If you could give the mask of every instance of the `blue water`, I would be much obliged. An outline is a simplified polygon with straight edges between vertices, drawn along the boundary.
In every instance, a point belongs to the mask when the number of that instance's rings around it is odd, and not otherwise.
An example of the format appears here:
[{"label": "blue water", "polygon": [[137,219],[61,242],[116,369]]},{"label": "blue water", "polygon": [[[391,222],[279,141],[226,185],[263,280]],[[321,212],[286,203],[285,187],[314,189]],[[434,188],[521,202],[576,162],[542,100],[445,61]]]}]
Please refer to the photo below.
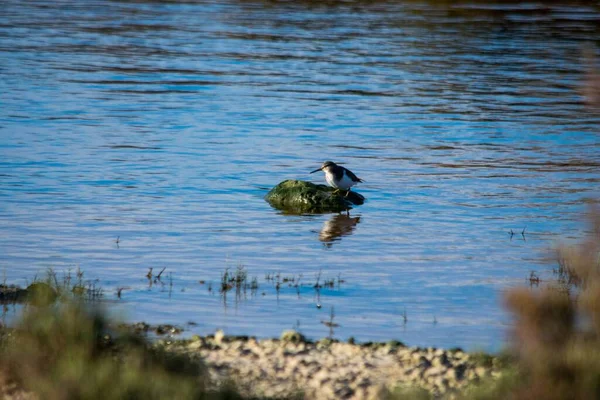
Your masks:
[{"label": "blue water", "polygon": [[[10,283],[24,284],[51,268],[60,273],[81,267],[85,278],[102,286],[106,302],[129,320],[181,324],[192,333],[209,333],[220,327],[227,333],[270,337],[292,327],[315,339],[330,332],[322,323],[334,309],[337,339],[400,340],[412,345],[498,350],[509,334],[510,316],[502,308],[502,291],[526,283],[532,269],[546,282],[553,279],[552,247],[560,240],[575,240],[583,234],[586,204],[598,197],[600,176],[599,113],[585,105],[581,92],[585,71],[583,51],[600,40],[599,8],[536,3],[439,5],[434,2],[321,3],[316,2],[200,1],[182,4],[152,1],[7,1],[0,8],[0,265]],[[366,181],[356,188],[368,201],[345,217],[336,214],[295,216],[281,214],[262,199],[268,190],[285,178],[324,182],[323,176],[307,174],[326,160],[341,162]],[[220,274],[241,266],[260,283],[257,292],[219,294]],[[299,292],[283,283],[279,291],[264,276],[279,273],[283,276],[302,276]],[[312,287],[320,270],[321,278],[345,281],[316,293]],[[149,282],[145,275],[151,267],[155,273],[166,267],[160,283]]]}]

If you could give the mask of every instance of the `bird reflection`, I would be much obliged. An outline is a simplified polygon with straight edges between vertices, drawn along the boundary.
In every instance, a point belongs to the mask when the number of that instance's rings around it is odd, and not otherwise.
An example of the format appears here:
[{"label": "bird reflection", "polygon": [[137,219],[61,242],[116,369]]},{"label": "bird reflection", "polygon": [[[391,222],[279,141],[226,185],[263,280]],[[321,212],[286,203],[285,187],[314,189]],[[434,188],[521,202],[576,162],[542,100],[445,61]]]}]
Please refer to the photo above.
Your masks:
[{"label": "bird reflection", "polygon": [[339,214],[334,216],[324,223],[319,235],[319,240],[325,244],[328,248],[332,246],[334,241],[340,240],[342,236],[351,235],[356,226],[360,221],[360,217],[352,217],[346,214]]}]

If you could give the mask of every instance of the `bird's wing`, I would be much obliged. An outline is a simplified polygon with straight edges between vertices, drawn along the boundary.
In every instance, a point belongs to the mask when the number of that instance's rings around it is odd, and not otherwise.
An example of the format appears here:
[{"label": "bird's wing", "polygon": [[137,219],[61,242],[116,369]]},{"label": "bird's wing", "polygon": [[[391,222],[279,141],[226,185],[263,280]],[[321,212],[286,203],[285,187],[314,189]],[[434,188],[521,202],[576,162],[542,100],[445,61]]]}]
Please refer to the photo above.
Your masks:
[{"label": "bird's wing", "polygon": [[345,169],[346,173],[350,178],[353,182],[364,182],[363,180],[357,177],[354,173],[347,169]]}]

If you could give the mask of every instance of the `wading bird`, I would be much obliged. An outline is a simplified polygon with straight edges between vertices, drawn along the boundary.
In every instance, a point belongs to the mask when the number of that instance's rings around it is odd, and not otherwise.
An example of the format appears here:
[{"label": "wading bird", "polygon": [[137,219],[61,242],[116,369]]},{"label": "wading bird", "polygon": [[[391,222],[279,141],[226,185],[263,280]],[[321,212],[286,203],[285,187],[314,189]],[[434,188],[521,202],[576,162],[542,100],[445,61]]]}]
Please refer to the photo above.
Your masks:
[{"label": "wading bird", "polygon": [[325,174],[325,180],[330,186],[337,189],[336,192],[341,189],[347,192],[346,195],[347,197],[350,188],[358,183],[364,181],[359,178],[351,171],[330,161],[325,161],[321,167],[311,172],[311,174],[322,170]]}]

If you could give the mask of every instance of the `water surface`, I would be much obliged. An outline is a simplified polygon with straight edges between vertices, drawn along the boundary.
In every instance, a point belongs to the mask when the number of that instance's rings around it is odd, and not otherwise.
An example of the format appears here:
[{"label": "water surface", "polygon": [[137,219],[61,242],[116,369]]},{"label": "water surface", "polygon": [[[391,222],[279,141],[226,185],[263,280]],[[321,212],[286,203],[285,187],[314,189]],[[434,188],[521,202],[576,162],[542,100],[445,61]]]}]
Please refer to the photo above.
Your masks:
[{"label": "water surface", "polygon": [[[0,265],[11,282],[24,284],[50,267],[60,272],[81,267],[87,279],[98,280],[107,298],[132,320],[184,325],[191,320],[190,332],[208,333],[222,327],[227,333],[272,337],[293,326],[314,339],[331,333],[321,322],[335,312],[335,338],[364,340],[400,339],[410,345],[500,349],[511,320],[501,307],[502,290],[525,282],[532,269],[544,279],[552,279],[552,265],[542,260],[559,238],[574,240],[582,234],[582,215],[588,202],[597,197],[600,177],[599,116],[585,107],[579,91],[585,71],[581,51],[600,40],[598,7],[535,3],[438,5],[434,2],[294,3],[235,1],[170,3],[161,1],[25,2],[8,0],[0,11]],[[366,181],[357,188],[369,201],[346,217],[335,214],[294,216],[275,211],[262,199],[268,189],[286,178],[324,181],[322,176],[307,174],[326,160],[341,162]],[[218,294],[220,274],[241,266],[260,283],[256,292]],[[302,277],[300,291],[282,284],[278,293],[266,274]],[[344,280],[316,294],[312,287],[320,270],[322,279]],[[145,276],[150,267],[156,272],[166,267],[161,283],[150,283]],[[121,300],[114,293],[123,287]]]}]

